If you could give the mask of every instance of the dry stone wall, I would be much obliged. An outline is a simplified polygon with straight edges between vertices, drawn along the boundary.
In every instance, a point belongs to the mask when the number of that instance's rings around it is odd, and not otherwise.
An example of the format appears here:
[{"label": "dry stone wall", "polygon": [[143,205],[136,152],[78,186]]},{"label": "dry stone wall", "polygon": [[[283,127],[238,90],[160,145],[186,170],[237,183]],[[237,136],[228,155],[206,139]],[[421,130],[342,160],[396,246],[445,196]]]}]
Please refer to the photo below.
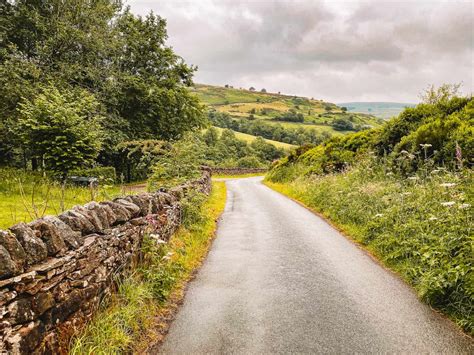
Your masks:
[{"label": "dry stone wall", "polygon": [[92,317],[102,298],[111,292],[115,281],[128,269],[139,256],[144,233],[152,232],[166,242],[181,223],[180,201],[190,189],[209,194],[211,186],[209,170],[204,170],[201,178],[169,190],[130,196],[100,203],[91,202],[83,206],[78,206],[57,216],[48,216],[29,223],[20,223],[5,231],[0,231],[0,354],[55,353],[65,351],[67,341],[74,332]]},{"label": "dry stone wall", "polygon": [[212,172],[215,174],[236,175],[252,174],[261,173],[265,173],[269,170],[265,168],[212,168]]}]

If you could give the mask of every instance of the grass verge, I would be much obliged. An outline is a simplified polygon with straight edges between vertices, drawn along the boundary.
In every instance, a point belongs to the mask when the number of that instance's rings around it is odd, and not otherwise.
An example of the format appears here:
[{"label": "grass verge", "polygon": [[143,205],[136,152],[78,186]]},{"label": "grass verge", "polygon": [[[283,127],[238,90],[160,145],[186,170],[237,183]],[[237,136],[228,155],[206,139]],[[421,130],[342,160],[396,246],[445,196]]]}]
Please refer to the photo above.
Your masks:
[{"label": "grass verge", "polygon": [[119,284],[118,292],[112,296],[81,334],[74,339],[70,348],[70,354],[90,354],[143,353],[150,345],[161,341],[174,314],[184,294],[185,285],[192,277],[206,255],[216,229],[216,221],[224,209],[226,193],[225,182],[213,182],[213,188],[209,199],[199,194],[193,195],[183,204],[184,210],[183,225],[167,244],[158,245],[150,238],[146,238],[143,246],[144,258],[131,274]]},{"label": "grass verge", "polygon": [[300,202],[324,216],[357,242],[365,247],[388,267],[401,275],[406,282],[414,287],[421,300],[446,314],[468,333],[473,334],[474,318],[474,285],[473,278],[472,229],[473,223],[472,206],[474,202],[473,185],[473,176],[470,170],[454,173],[438,169],[433,171],[426,176],[413,176],[408,179],[385,173],[384,167],[362,163],[344,173],[302,177],[287,183],[265,182],[268,186]]}]

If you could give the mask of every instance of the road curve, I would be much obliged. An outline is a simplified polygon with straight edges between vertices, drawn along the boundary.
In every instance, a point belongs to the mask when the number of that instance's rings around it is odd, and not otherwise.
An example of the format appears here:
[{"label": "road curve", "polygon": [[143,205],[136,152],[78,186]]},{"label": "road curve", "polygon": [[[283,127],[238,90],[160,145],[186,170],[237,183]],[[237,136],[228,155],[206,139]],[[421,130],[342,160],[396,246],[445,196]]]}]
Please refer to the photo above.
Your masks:
[{"label": "road curve", "polygon": [[329,353],[333,354],[376,353],[474,353],[473,340],[459,332],[452,323],[418,301],[413,291],[395,276],[372,260],[369,256],[320,218],[291,200],[261,184],[261,177],[227,181],[228,201],[217,232],[217,237],[206,260],[194,281],[190,283],[184,303],[170,329],[169,333],[159,351],[168,354],[233,353],[251,354],[286,353]]}]

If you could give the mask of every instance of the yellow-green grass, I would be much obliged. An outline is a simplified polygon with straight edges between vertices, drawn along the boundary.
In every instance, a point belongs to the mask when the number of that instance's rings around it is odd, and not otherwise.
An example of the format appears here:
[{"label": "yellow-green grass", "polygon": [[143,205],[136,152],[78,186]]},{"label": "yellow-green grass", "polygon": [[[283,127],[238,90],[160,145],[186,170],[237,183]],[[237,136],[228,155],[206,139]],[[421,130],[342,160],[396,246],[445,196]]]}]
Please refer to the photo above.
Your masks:
[{"label": "yellow-green grass", "polygon": [[144,353],[149,345],[160,341],[168,326],[169,319],[172,318],[183,295],[185,286],[206,255],[214,235],[218,218],[224,209],[226,196],[226,188],[224,182],[213,182],[212,192],[209,198],[198,203],[191,201],[185,205],[184,224],[166,245],[158,246],[147,238],[144,243],[144,261],[135,267],[134,272],[120,283],[118,293],[113,295],[106,305],[102,307],[92,321],[73,341],[70,350],[70,354],[99,354]]},{"label": "yellow-green grass", "polygon": [[81,187],[67,186],[62,190],[61,184],[53,182],[48,179],[35,179],[35,182],[26,178],[26,181],[14,180],[7,182],[2,180],[2,189],[0,189],[0,229],[4,229],[20,222],[28,222],[46,215],[56,215],[76,205],[84,204],[93,200],[100,201],[113,198],[127,194],[132,194],[140,191],[126,185],[121,186],[117,185],[101,185],[95,189]]},{"label": "yellow-green grass", "polygon": [[[296,147],[295,145],[290,144],[273,140],[267,139],[263,139],[267,142],[277,147],[278,148],[282,148],[286,150],[289,150]],[[252,135],[235,131],[234,132],[235,134],[238,139],[245,141],[249,143],[253,142],[257,137]],[[221,133],[223,129],[218,127],[214,127]]]}]

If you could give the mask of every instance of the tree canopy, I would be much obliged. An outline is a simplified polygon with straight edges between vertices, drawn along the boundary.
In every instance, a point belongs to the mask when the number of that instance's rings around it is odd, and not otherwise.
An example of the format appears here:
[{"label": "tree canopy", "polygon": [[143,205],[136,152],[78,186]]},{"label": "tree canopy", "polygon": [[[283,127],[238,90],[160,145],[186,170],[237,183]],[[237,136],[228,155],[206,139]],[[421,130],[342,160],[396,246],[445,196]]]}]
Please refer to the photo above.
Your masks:
[{"label": "tree canopy", "polygon": [[[192,77],[197,68],[189,65],[167,45],[166,20],[152,13],[144,17],[135,16],[117,0],[98,0],[94,1],[78,0],[20,0],[14,1],[0,0],[0,134],[5,138],[0,143],[0,164],[22,165],[26,161],[37,158],[37,149],[27,137],[25,122],[40,118],[49,121],[61,116],[65,120],[62,124],[79,127],[83,124],[92,124],[85,118],[98,111],[103,119],[97,121],[101,144],[99,148],[97,161],[105,165],[116,165],[119,145],[124,142],[145,139],[167,140],[180,138],[185,132],[205,126],[206,119],[202,105],[186,88],[193,84]],[[83,98],[88,97],[94,100],[94,107],[84,106],[82,110],[91,109],[85,114],[65,115],[58,103],[63,99],[72,111],[71,94],[80,92]],[[92,162],[87,158],[82,161],[86,164]],[[41,103],[49,106],[36,108]]]}]

